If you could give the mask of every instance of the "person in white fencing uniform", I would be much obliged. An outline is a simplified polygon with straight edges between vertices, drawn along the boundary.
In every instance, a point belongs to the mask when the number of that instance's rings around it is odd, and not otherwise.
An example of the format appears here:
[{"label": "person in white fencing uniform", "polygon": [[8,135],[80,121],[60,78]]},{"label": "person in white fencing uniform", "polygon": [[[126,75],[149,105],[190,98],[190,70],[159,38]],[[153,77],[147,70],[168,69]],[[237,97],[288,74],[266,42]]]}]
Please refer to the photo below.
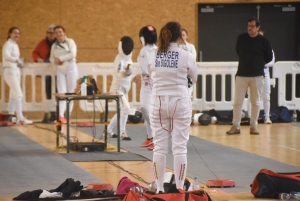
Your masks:
[{"label": "person in white fencing uniform", "polygon": [[[181,37],[182,39],[180,45],[179,43],[179,47],[180,47],[188,51],[194,56],[194,57],[196,61],[196,57],[197,55],[196,50],[194,45],[188,42],[187,41],[188,37],[188,33],[186,29],[181,29]],[[189,77],[188,78],[189,83],[188,87],[191,98],[192,98],[192,96],[194,85]],[[193,116],[192,114],[191,120],[192,118],[191,125],[194,125]]]},{"label": "person in white fencing uniform", "polygon": [[181,29],[181,36],[183,40],[181,44],[179,45],[184,49],[185,49],[191,53],[195,58],[196,61],[196,57],[197,55],[196,50],[194,45],[188,42],[187,41],[188,37],[188,33],[186,29]]},{"label": "person in white fencing uniform", "polygon": [[188,75],[195,84],[197,79],[197,68],[195,59],[193,55],[187,51],[180,48],[178,44],[181,38],[181,25],[177,22],[169,22],[161,29],[158,41],[158,50],[151,51],[148,69],[149,73],[153,82],[152,94],[150,112],[151,127],[153,131],[153,141],[155,145],[153,157],[153,161],[155,180],[157,187],[157,193],[165,191],[163,186],[166,163],[166,158],[169,148],[169,141],[171,138],[172,144],[172,151],[174,158],[174,170],[176,187],[182,189],[184,184],[187,166],[187,142],[189,138],[189,130],[191,121],[192,107],[188,87]]},{"label": "person in white fencing uniform", "polygon": [[8,40],[4,43],[2,51],[2,59],[4,70],[3,76],[6,83],[10,88],[9,96],[8,109],[9,114],[14,115],[16,111],[17,117],[17,123],[28,124],[32,124],[33,122],[27,119],[23,116],[22,109],[22,103],[23,95],[22,90],[20,86],[21,76],[21,72],[20,68],[24,67],[24,60],[20,59],[20,54],[19,47],[17,43],[20,37],[20,30],[16,27],[11,27],[8,32]]},{"label": "person in white fencing uniform", "polygon": [[[270,77],[269,68],[273,66],[275,62],[275,55],[273,49],[272,51],[273,56],[272,61],[268,62],[270,63],[265,64],[264,71],[264,82],[262,90],[262,95],[261,95],[263,103],[264,109],[264,113],[265,117],[264,122],[266,124],[272,124],[272,122],[270,119],[270,95],[271,91],[270,86]],[[249,119],[251,116],[251,103],[252,102],[248,101],[247,105],[248,111],[247,110]],[[248,88],[248,100],[251,100],[250,99],[250,92]],[[264,33],[261,29],[259,32],[259,34],[264,35]]]},{"label": "person in white fencing uniform", "polygon": [[151,96],[152,82],[149,75],[147,68],[149,61],[149,56],[151,51],[157,49],[157,46],[155,44],[157,40],[157,35],[156,30],[153,26],[149,25],[142,28],[141,29],[139,33],[140,40],[143,46],[141,50],[140,51],[137,61],[138,61],[138,66],[130,65],[130,69],[132,70],[133,74],[138,74],[138,76],[141,76],[142,83],[140,93],[140,98],[141,110],[144,120],[146,126],[147,134],[146,140],[142,143],[143,148],[144,147],[148,147],[148,150],[152,150],[154,149],[152,129],[151,130],[149,114]]},{"label": "person in white fencing uniform", "polygon": [[[57,68],[57,89],[58,93],[74,93],[77,83],[78,75],[78,71],[76,61],[77,47],[73,39],[66,37],[65,31],[64,27],[60,26],[56,26],[54,29],[56,36],[57,41],[52,45],[50,55],[50,62],[56,64]],[[66,109],[66,101],[59,101],[59,119],[62,123],[66,123],[66,119],[64,116]],[[73,101],[71,101],[69,107],[69,111],[71,115],[73,107]]]},{"label": "person in white fencing uniform", "polygon": [[[121,94],[120,101],[121,114],[120,117],[120,128],[121,136],[120,136],[122,140],[131,140],[131,138],[127,135],[126,130],[126,124],[130,110],[130,106],[128,100],[128,93],[130,89],[131,85],[132,78],[131,71],[128,67],[128,64],[132,64],[132,52],[134,45],[133,39],[127,36],[123,36],[119,42],[118,49],[119,54],[115,57],[114,64],[114,68],[113,79],[112,83],[110,87],[110,92],[112,93]],[[107,132],[112,138],[116,138],[118,136],[112,132],[117,123],[117,114],[115,114],[111,120],[107,128]]]}]

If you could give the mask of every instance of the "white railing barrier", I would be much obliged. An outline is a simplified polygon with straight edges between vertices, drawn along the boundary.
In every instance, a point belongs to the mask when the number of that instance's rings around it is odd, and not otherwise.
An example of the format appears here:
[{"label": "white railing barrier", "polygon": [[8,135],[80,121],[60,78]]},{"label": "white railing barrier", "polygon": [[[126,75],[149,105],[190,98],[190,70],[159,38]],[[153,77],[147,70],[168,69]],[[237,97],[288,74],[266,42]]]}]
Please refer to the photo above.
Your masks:
[{"label": "white railing barrier", "polygon": [[[26,98],[23,98],[23,111],[49,111],[52,107],[55,111],[55,100],[54,96],[52,96],[52,100],[48,100],[46,97],[45,88],[45,77],[49,75],[54,82],[56,73],[56,68],[54,65],[50,64],[29,63],[24,66],[26,67],[21,69],[21,84],[24,97],[26,93],[26,89],[31,89],[31,102],[26,102]],[[2,67],[2,63],[0,63],[1,86],[1,100],[0,98],[1,107],[2,111],[7,111],[7,104],[5,101],[5,82],[3,76],[4,68]],[[36,99],[36,94],[37,88],[36,79],[34,79],[38,76],[41,76],[41,87],[42,92],[41,96],[42,98],[41,102],[37,102]],[[28,76],[31,77],[31,86],[26,85],[26,79],[24,79]],[[52,85],[52,92],[55,92],[55,87],[56,86]]]},{"label": "white railing barrier", "polygon": [[[233,98],[234,94],[232,92],[230,100],[225,99],[226,90],[225,77],[230,75],[231,81],[231,87],[230,91],[233,92],[234,90],[234,81],[235,81],[234,77],[236,73],[238,62],[197,62],[198,70],[198,74],[202,76],[202,83],[198,78],[198,83],[196,84],[193,92],[192,101],[194,110],[205,111],[213,109],[218,110],[231,110],[233,105]],[[207,101],[205,94],[207,89],[206,80],[208,75],[211,76],[211,100]],[[218,87],[221,92],[221,100],[217,101],[216,98],[216,91]],[[222,82],[221,86],[216,86],[216,77],[217,75],[221,76],[221,82]],[[201,86],[202,90],[202,97],[197,98],[197,91],[199,91],[196,86]]]},{"label": "white railing barrier", "polygon": [[[236,62],[198,62],[198,74],[202,77],[195,86],[192,96],[192,102],[193,110],[206,111],[212,109],[223,111],[226,110],[232,110],[233,104],[234,88],[235,76],[238,63]],[[26,89],[31,89],[31,102],[26,102],[25,98],[23,98],[23,110],[32,112],[47,111],[55,109],[55,98],[53,95],[51,100],[47,100],[45,89],[45,76],[51,76],[52,80],[55,81],[56,72],[55,65],[43,63],[28,63],[22,70],[22,89],[24,94],[26,94]],[[278,78],[278,87],[279,91],[278,96],[278,104],[283,105],[291,109],[295,109],[300,108],[300,104],[299,97],[295,96],[296,75],[300,73],[300,63],[296,62],[276,62],[273,68],[273,77]],[[91,75],[95,78],[102,76],[102,89],[98,89],[102,92],[106,92],[109,87],[107,81],[107,77],[113,75],[113,63],[78,63],[79,78],[85,75]],[[5,102],[5,83],[3,77],[4,68],[0,62],[0,71],[1,81],[0,96],[1,111],[7,111],[7,102]],[[292,85],[294,86],[292,90],[292,100],[288,101],[285,98],[286,74],[292,74]],[[137,100],[137,93],[136,84],[133,82],[131,90],[132,94],[130,105],[133,107],[139,107],[139,103]],[[35,76],[41,76],[41,92],[41,102],[36,102],[36,92],[37,87],[35,81]],[[94,103],[87,101],[80,101],[80,108],[84,111],[94,111]],[[96,109],[102,112],[104,108],[104,101],[95,101]],[[109,111],[116,111],[116,106],[114,102],[109,102]],[[211,76],[211,88],[207,88],[206,84],[207,80],[207,76]],[[208,101],[205,95],[207,90],[210,90],[211,94],[211,100]],[[230,77],[230,88],[226,87],[225,77]],[[31,79],[31,86],[28,86],[24,78],[29,76]],[[216,94],[217,88],[221,94],[219,100],[216,100]],[[198,91],[197,86],[201,86],[202,96],[200,97],[197,91]],[[217,75],[221,78],[221,83],[217,85],[216,80]],[[246,104],[248,99],[245,99],[243,109],[247,110]],[[52,88],[52,92],[55,93],[55,87],[53,84]],[[226,98],[226,93],[230,93],[230,98]],[[275,86],[274,79],[271,83]]]},{"label": "white railing barrier", "polygon": [[[279,61],[274,64],[273,69],[273,77],[278,79],[278,105],[281,106],[285,106],[289,109],[291,110],[296,109],[300,109],[300,96],[296,98],[296,77],[297,73],[299,76],[300,72],[300,62],[298,61]],[[286,100],[286,82],[287,84],[286,76],[290,74],[292,78],[291,83],[292,87],[291,96],[291,100]]]}]

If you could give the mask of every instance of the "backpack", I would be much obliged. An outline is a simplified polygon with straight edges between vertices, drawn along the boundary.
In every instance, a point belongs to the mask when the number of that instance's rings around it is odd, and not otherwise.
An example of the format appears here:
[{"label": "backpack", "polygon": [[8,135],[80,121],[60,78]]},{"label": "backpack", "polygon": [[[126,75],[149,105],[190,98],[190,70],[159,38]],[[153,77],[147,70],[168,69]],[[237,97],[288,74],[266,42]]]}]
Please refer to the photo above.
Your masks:
[{"label": "backpack", "polygon": [[143,190],[147,189],[139,185],[140,184],[133,181],[132,181],[127,177],[125,176],[120,179],[116,190],[116,194],[126,194],[132,190],[129,190],[133,187],[141,188],[141,190]]},{"label": "backpack", "polygon": [[293,191],[298,192],[300,192],[300,172],[288,173],[278,173],[271,170],[265,169],[261,169],[255,177],[251,185],[250,184],[251,189],[251,193],[253,194],[255,198],[269,198],[278,199],[279,197],[279,193],[289,193]]}]

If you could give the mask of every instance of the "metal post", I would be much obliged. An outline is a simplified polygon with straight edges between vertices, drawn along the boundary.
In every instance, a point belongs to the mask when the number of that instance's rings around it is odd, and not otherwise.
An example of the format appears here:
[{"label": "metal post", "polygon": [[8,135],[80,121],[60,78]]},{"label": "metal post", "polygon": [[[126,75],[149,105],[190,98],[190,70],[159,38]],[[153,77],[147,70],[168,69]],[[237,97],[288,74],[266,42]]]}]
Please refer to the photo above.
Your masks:
[{"label": "metal post", "polygon": [[56,109],[57,116],[56,123],[56,148],[59,148],[59,136],[61,133],[61,123],[59,119],[59,98],[56,98],[57,102]]},{"label": "metal post", "polygon": [[120,152],[120,105],[119,101],[120,99],[119,97],[115,99],[117,103],[117,127],[118,141],[117,145],[118,147],[118,152]]},{"label": "metal post", "polygon": [[107,133],[108,119],[108,99],[105,99],[105,110],[104,119],[105,117],[104,125],[105,139],[105,148],[107,148]]},{"label": "metal post", "polygon": [[69,123],[69,118],[70,120],[69,113],[69,108],[70,100],[68,99],[66,99],[66,102],[67,106],[66,110],[67,124],[66,122],[67,130],[67,153],[71,152],[70,151],[70,147],[69,136],[70,138],[69,129],[70,131],[69,126],[70,126]]}]

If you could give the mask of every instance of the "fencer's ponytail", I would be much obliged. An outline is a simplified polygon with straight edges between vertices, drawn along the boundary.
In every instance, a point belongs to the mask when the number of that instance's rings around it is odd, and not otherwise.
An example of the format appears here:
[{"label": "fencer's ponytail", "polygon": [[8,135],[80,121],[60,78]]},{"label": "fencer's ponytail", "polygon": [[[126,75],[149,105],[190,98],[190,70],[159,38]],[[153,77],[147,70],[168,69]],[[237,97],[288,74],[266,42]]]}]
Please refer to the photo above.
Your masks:
[{"label": "fencer's ponytail", "polygon": [[10,36],[13,32],[13,31],[17,29],[18,30],[20,29],[16,27],[11,27],[8,32],[7,39],[7,41],[10,37]]},{"label": "fencer's ponytail", "polygon": [[166,52],[168,50],[170,43],[170,42],[172,35],[171,31],[165,26],[161,29],[161,31],[160,32],[158,44],[158,52]]},{"label": "fencer's ponytail", "polygon": [[158,44],[158,52],[166,52],[168,49],[171,42],[176,42],[181,35],[181,27],[179,23],[177,22],[168,22],[161,30],[160,32]]}]

